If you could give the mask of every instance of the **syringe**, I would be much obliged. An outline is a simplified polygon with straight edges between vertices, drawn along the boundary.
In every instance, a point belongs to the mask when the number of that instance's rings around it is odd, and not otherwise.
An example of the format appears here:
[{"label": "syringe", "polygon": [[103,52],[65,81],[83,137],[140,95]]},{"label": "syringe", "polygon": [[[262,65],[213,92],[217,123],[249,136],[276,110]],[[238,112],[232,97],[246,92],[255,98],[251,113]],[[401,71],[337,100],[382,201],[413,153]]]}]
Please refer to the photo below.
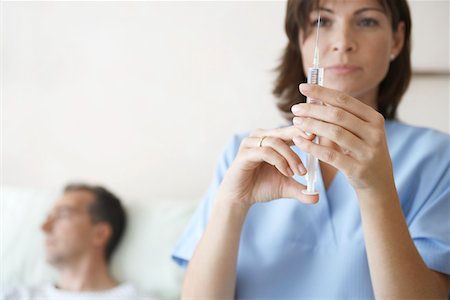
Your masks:
[{"label": "syringe", "polygon": [[[314,53],[313,63],[313,67],[308,69],[308,84],[317,84],[323,86],[324,69],[319,67],[319,51],[318,47],[319,41],[319,32],[321,20],[320,15],[320,11],[319,9],[318,17],[316,35],[316,39]],[[307,189],[302,191],[304,194],[313,195],[319,194],[318,193],[315,188],[315,184],[317,179],[318,159],[309,153],[307,155],[306,167],[307,171],[306,177]],[[315,100],[307,97],[307,103],[323,104],[321,101]],[[314,143],[319,143],[319,138],[317,135],[313,140]]]}]

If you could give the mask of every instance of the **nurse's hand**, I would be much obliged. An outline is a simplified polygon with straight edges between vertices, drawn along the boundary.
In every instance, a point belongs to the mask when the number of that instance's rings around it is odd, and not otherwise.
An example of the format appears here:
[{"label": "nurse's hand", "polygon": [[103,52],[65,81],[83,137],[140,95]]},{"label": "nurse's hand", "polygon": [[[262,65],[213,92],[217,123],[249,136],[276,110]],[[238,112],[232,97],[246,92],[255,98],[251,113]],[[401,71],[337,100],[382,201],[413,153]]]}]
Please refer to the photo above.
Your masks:
[{"label": "nurse's hand", "polygon": [[341,151],[322,145],[315,144],[308,140],[301,137],[293,139],[294,143],[304,151],[312,154],[320,160],[333,166],[344,173],[357,192],[378,192],[390,188],[394,185],[392,166],[387,144],[383,116],[373,108],[344,93],[316,85],[300,84],[300,92],[310,98],[322,101],[326,105],[320,105],[303,103],[292,106],[292,111],[295,116],[293,121],[296,127],[304,131],[313,133],[332,141],[340,147]]},{"label": "nurse's hand", "polygon": [[317,195],[306,195],[301,192],[307,188],[291,177],[295,174],[304,175],[306,171],[299,156],[289,147],[293,145],[292,138],[296,136],[302,136],[308,138],[303,132],[294,126],[270,130],[264,130],[260,129],[255,131],[242,141],[239,150],[235,159],[225,175],[218,192],[221,197],[233,202],[244,205],[248,207],[257,202],[264,202],[281,198],[294,198],[306,203],[315,203],[319,200]]}]

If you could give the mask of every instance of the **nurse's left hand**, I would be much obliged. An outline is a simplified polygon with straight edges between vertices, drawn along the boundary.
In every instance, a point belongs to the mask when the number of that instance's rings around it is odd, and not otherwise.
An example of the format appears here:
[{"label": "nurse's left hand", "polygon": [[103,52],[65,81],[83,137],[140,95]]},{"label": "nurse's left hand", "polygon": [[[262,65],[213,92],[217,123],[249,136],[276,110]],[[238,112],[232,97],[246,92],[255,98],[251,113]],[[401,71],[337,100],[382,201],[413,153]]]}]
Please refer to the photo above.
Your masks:
[{"label": "nurse's left hand", "polygon": [[333,166],[344,173],[353,187],[358,192],[379,192],[394,185],[392,166],[387,144],[383,116],[371,107],[356,99],[344,93],[317,85],[300,84],[300,92],[310,98],[322,101],[325,105],[302,103],[293,106],[292,111],[295,116],[293,120],[295,126],[306,132],[312,133],[330,140],[338,145],[342,149],[335,149],[322,145],[318,145],[307,139],[300,137],[293,139],[294,143],[305,152],[310,153],[320,160]]}]

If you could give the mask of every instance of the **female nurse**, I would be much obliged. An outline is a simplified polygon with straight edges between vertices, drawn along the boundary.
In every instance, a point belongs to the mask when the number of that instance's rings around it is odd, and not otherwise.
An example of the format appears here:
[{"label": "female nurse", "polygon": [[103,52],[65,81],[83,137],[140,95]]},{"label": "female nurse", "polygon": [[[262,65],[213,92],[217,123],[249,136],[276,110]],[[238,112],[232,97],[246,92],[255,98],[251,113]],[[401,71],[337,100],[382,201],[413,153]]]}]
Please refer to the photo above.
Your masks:
[{"label": "female nurse", "polygon": [[[282,58],[274,92],[279,98],[278,107],[292,123],[288,126],[270,130],[259,130],[233,137],[220,160],[211,186],[173,252],[173,257],[181,266],[188,266],[181,295],[187,299],[315,299],[427,298],[446,299],[450,291],[450,136],[433,130],[415,127],[396,121],[396,109],[410,79],[410,15],[406,0],[323,0],[318,7],[312,0],[288,0],[285,27],[289,42]],[[325,87],[302,84],[313,57],[318,10],[321,14],[320,29],[320,63],[325,69]],[[308,152],[320,160],[318,195],[305,195],[305,163]],[[322,101],[324,105],[306,104],[305,97]],[[320,136],[320,145],[311,142],[313,135]]]}]

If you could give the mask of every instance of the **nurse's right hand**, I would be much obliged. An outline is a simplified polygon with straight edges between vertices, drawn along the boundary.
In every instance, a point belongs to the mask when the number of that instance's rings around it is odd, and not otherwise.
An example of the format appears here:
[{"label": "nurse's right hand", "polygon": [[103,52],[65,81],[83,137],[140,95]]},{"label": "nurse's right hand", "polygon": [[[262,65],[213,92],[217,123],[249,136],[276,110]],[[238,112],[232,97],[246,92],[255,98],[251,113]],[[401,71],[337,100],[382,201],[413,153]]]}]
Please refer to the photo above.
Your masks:
[{"label": "nurse's right hand", "polygon": [[291,138],[299,136],[308,138],[304,132],[293,126],[288,127],[266,130],[259,129],[251,133],[247,138],[243,139],[236,157],[227,172],[218,191],[220,198],[250,207],[253,204],[259,202],[265,202],[281,198],[294,198],[305,203],[316,203],[318,200],[318,195],[306,195],[301,192],[307,188],[298,182],[293,177],[295,173],[301,176],[306,175],[306,170],[300,158],[290,147],[293,143]]}]

